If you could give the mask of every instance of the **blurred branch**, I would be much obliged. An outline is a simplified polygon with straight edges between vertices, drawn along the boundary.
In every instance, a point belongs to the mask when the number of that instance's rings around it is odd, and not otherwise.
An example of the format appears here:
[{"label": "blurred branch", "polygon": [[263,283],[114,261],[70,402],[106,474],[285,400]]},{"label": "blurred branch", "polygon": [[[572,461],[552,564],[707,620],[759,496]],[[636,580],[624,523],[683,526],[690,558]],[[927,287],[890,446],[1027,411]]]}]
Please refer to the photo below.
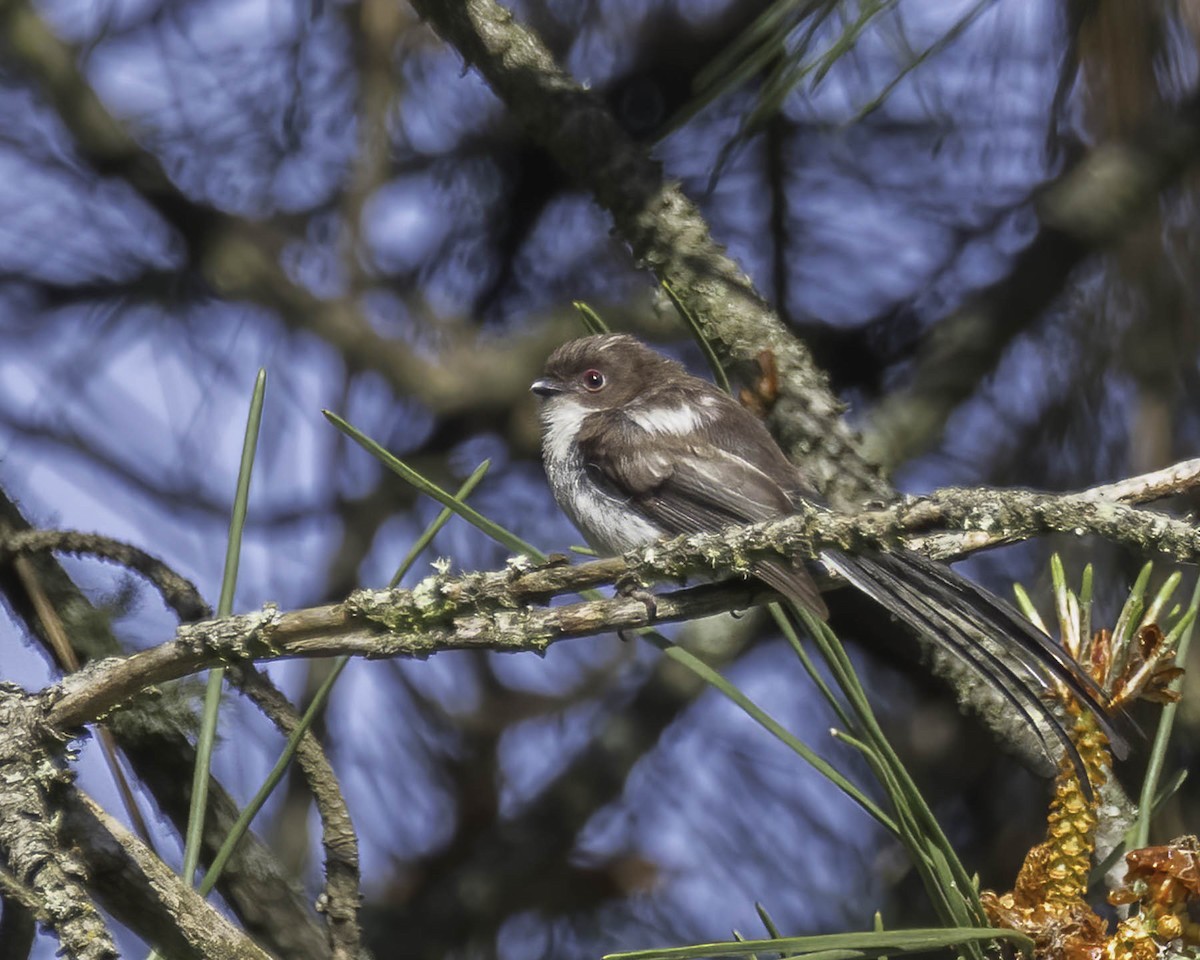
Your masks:
[{"label": "blurred branch", "polygon": [[33,79],[72,136],[81,159],[100,175],[122,179],[180,235],[190,265],[218,298],[251,301],[274,311],[292,328],[311,332],[337,350],[350,368],[377,372],[399,392],[413,397],[440,413],[492,408],[524,394],[532,374],[573,325],[550,325],[535,333],[496,340],[481,351],[468,333],[453,337],[441,355],[431,360],[421,356],[403,340],[385,336],[372,325],[353,299],[322,299],[292,279],[282,265],[281,256],[291,237],[275,224],[248,221],[194,201],[182,193],[153,154],[142,148],[101,102],[76,63],[76,50],[57,38],[24,0],[0,0],[0,41],[10,61]]},{"label": "blurred branch", "polygon": [[584,88],[558,66],[539,37],[493,0],[412,0],[419,13],[481,73],[535,142],[539,144],[613,216],[616,230],[631,247],[635,257],[676,290],[722,358],[748,381],[761,377],[760,353],[770,352],[779,375],[779,392],[772,423],[792,458],[803,461],[808,478],[837,504],[889,493],[877,470],[863,455],[852,432],[841,418],[842,407],[809,353],[764,302],[742,271],[711,238],[706,222],[676,184],[665,180],[659,164],[617,124],[600,97]]},{"label": "blurred branch", "polygon": [[[244,836],[216,886],[248,934],[276,956],[302,960],[324,960],[330,956],[327,934],[313,912],[311,900],[294,877],[283,868],[273,851],[253,832]],[[117,711],[106,721],[114,731],[141,784],[155,797],[157,804],[181,833],[187,820],[191,775],[194,764],[194,746],[173,713],[181,709],[161,702],[162,698],[141,701],[135,709]],[[218,779],[210,777],[201,862],[209,865],[240,814],[240,807]]]},{"label": "blurred branch", "polygon": [[88,883],[108,912],[147,942],[156,945],[174,960],[267,960],[270,956],[175,875],[161,859],[86,795],[71,788],[63,800],[64,837],[87,870]]},{"label": "blurred branch", "polygon": [[16,881],[0,867],[0,960],[24,960],[30,956],[36,932],[36,912],[37,898],[28,888]]},{"label": "blurred branch", "polygon": [[[409,590],[356,591],[343,603],[282,613],[272,606],[260,613],[180,626],[175,640],[119,660],[104,661],[66,678],[48,692],[50,725],[65,730],[97,718],[149,685],[184,676],[215,663],[311,656],[424,657],[447,650],[541,651],[560,639],[701,617],[764,602],[774,595],[751,580],[693,588],[660,595],[653,611],[640,599],[625,597],[550,607],[540,605],[556,596],[621,581],[650,583],[718,573],[748,577],[754,559],[773,557],[811,558],[832,547],[850,552],[893,548],[909,539],[949,530],[966,532],[963,542],[927,540],[923,552],[940,559],[1049,532],[1097,535],[1143,553],[1163,552],[1182,562],[1200,563],[1200,529],[1168,515],[1106,500],[1090,492],[1062,495],[1016,490],[952,489],[853,516],[816,510],[773,521],[655,543],[618,557],[577,565],[554,561],[538,567],[526,558],[513,559],[506,570],[451,577],[438,573]],[[1175,467],[1182,489],[1200,483],[1200,460]],[[1141,485],[1129,480],[1121,488],[1156,496],[1166,487],[1162,480]]]},{"label": "blurred branch", "polygon": [[393,61],[397,44],[412,15],[407,9],[391,0],[363,0],[344,9],[348,18],[357,15],[357,23],[352,25],[351,34],[358,46],[356,60],[359,66],[359,103],[356,127],[359,143],[352,170],[342,200],[344,215],[343,266],[349,279],[349,294],[351,298],[361,295],[367,288],[368,270],[365,261],[369,251],[364,243],[362,218],[365,205],[375,191],[386,181],[389,174],[391,154],[389,115],[401,83],[402,73],[394,69]]},{"label": "blurred branch", "polygon": [[[577,912],[651,884],[654,868],[619,854],[609,861],[580,863],[577,854],[580,833],[596,813],[620,798],[634,765],[650,752],[668,726],[708,687],[703,679],[663,656],[635,693],[595,732],[558,775],[512,815],[490,817],[484,825],[462,816],[456,836],[440,851],[406,866],[406,872],[422,878],[410,894],[388,902],[371,923],[387,932],[375,942],[404,942],[413,960],[436,960],[463,952],[469,942],[488,943],[507,919],[533,909],[546,917]],[[760,617],[747,616],[735,621],[723,617],[718,623],[692,623],[680,643],[704,647],[706,661],[717,669],[734,660],[760,628]],[[469,926],[461,922],[466,912],[472,917]]]},{"label": "blurred branch", "polygon": [[1200,156],[1200,95],[1195,94],[1170,115],[1149,122],[1135,139],[1099,145],[1039,194],[1033,203],[1041,228],[1032,243],[1021,252],[1008,276],[980,292],[970,303],[934,328],[923,345],[909,386],[882,402],[873,414],[863,442],[866,455],[890,470],[936,443],[951,413],[974,392],[980,381],[994,369],[1010,343],[1037,320],[1062,291],[1072,271],[1090,255],[1123,239],[1152,209],[1162,191],[1176,181]]},{"label": "blurred branch", "polygon": [[34,949],[34,938],[37,933],[37,920],[35,909],[37,898],[31,890],[10,877],[0,867],[0,960],[27,960]]}]

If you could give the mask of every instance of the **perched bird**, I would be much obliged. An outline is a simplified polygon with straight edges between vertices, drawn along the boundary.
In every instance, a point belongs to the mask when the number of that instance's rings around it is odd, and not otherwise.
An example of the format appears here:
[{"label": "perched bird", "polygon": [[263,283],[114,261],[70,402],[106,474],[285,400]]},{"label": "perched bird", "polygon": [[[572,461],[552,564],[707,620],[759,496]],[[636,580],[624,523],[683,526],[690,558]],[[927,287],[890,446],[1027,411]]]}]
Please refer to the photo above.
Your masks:
[{"label": "perched bird", "polygon": [[[576,339],[557,348],[530,389],[541,399],[544,466],[556,500],[594,548],[603,554],[617,554],[663,537],[714,531],[730,525],[772,520],[821,503],[820,497],[778,447],[762,421],[725,393],[629,335],[604,334]],[[1028,622],[1014,607],[938,563],[906,550],[854,554],[826,549],[819,561],[900,619],[973,665],[1042,736],[1033,714],[1044,719],[1074,761],[1079,758],[1061,724],[1025,679],[981,641],[986,637],[998,643],[1041,684],[1049,676],[1062,683],[1099,718],[1119,756],[1125,747],[1097,698],[1100,691],[1060,647]],[[778,558],[756,561],[753,574],[792,601],[825,620],[829,613],[809,569]]]}]

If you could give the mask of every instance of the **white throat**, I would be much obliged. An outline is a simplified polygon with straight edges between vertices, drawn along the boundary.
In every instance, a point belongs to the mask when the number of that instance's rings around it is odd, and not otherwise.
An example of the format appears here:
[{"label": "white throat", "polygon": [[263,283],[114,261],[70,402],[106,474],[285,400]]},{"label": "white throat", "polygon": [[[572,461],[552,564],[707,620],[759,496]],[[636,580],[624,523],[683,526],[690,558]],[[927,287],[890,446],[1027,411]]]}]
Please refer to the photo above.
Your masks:
[{"label": "white throat", "polygon": [[558,397],[544,402],[540,414],[544,426],[543,441],[543,453],[547,471],[566,466],[578,458],[576,439],[584,420],[591,412],[576,400],[570,397]]}]

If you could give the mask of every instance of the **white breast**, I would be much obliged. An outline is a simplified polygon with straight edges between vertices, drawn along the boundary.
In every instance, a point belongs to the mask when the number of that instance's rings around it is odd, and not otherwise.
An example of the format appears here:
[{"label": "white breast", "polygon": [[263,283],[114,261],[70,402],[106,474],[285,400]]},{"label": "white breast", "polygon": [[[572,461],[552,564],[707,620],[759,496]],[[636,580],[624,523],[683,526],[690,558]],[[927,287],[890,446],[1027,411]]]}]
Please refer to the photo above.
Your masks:
[{"label": "white breast", "polygon": [[575,439],[584,419],[591,412],[570,397],[559,397],[543,404],[542,415],[544,427],[543,454],[546,473],[556,500],[594,548],[605,554],[621,553],[659,538],[664,532],[633,512],[625,502],[606,493],[587,477]]}]

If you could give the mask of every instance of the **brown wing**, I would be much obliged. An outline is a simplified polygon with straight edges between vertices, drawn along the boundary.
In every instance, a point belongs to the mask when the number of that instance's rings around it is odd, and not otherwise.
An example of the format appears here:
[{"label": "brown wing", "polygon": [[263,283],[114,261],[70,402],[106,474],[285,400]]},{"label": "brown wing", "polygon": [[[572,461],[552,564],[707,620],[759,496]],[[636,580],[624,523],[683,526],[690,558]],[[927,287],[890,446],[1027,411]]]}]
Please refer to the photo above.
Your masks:
[{"label": "brown wing", "polygon": [[[730,525],[762,521],[788,515],[795,510],[788,495],[778,481],[743,455],[697,440],[696,435],[651,437],[617,411],[592,416],[580,435],[579,444],[585,465],[593,480],[655,526],[670,533],[685,534],[716,531]],[[812,576],[802,567],[794,567],[784,561],[766,560],[755,563],[754,572],[759,578],[825,620],[829,614]]]}]

